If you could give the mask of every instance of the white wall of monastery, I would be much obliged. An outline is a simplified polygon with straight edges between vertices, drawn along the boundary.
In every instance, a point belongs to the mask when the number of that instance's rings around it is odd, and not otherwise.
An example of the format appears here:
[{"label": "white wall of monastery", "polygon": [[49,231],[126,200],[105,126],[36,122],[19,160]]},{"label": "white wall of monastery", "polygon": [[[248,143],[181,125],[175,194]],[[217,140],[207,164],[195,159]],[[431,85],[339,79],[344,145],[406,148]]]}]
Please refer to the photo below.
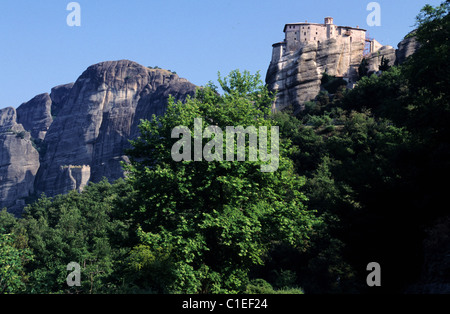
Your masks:
[{"label": "white wall of monastery", "polygon": [[282,57],[284,53],[292,53],[309,44],[315,43],[319,44],[324,41],[330,39],[344,39],[345,42],[349,38],[350,42],[360,42],[365,43],[366,35],[366,30],[347,26],[339,26],[332,24],[333,20],[332,18],[326,18],[324,24],[310,23],[296,23],[286,24],[284,31],[285,33],[285,50],[283,54],[283,49],[280,49],[280,45],[276,46],[277,50],[273,52],[277,54],[281,52],[280,57]]}]

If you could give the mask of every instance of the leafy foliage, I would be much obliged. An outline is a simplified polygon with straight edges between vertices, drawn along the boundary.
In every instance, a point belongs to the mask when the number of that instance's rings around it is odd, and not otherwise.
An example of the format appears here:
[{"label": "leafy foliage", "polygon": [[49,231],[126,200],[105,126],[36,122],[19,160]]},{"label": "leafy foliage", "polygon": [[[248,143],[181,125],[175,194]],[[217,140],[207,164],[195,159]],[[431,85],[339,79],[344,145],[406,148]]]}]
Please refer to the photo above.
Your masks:
[{"label": "leafy foliage", "polygon": [[380,71],[387,71],[392,67],[389,65],[390,61],[390,60],[386,58],[383,55],[382,57],[379,68]]},{"label": "leafy foliage", "polygon": [[31,260],[32,260],[32,256],[31,251],[27,248],[22,248],[18,247],[14,240],[14,235],[10,234],[1,234],[0,235],[0,294],[9,293],[18,293],[23,292],[27,278],[24,269],[25,264]]},{"label": "leafy foliage", "polygon": [[347,82],[344,79],[331,76],[324,72],[321,82],[323,88],[327,90],[330,94],[333,94],[337,92],[338,88],[343,86],[347,86]]},{"label": "leafy foliage", "polygon": [[319,237],[313,240],[313,246],[309,253],[315,267],[305,266],[300,272],[304,278],[310,277],[315,279],[301,284],[305,291],[355,291],[365,291],[356,283],[365,281],[362,271],[369,260],[376,260],[382,264],[385,279],[382,290],[392,292],[402,291],[419,277],[422,266],[420,256],[430,254],[422,250],[423,233],[437,221],[447,218],[449,212],[441,205],[446,203],[444,179],[449,176],[448,89],[448,63],[445,57],[448,51],[448,11],[450,2],[446,1],[436,8],[427,5],[418,17],[418,28],[416,32],[421,48],[400,67],[393,67],[381,74],[362,78],[353,90],[343,92],[343,98],[325,100],[318,98],[312,103],[308,103],[305,111],[298,116],[299,122],[280,114],[276,117],[286,129],[283,133],[287,135],[298,149],[293,149],[292,157],[300,174],[307,174],[306,193],[309,199],[308,207],[318,210],[323,216],[327,227]]},{"label": "leafy foliage", "polygon": [[136,191],[133,201],[135,207],[129,214],[142,230],[142,244],[151,248],[151,252],[161,251],[172,256],[175,267],[173,283],[167,283],[166,290],[191,293],[243,292],[248,282],[248,272],[254,265],[262,265],[269,248],[280,241],[302,249],[308,241],[308,233],[318,221],[302,204],[306,199],[300,191],[305,180],[295,175],[291,160],[286,157],[287,149],[281,144],[280,151],[280,164],[278,170],[272,173],[262,173],[260,167],[262,160],[238,162],[220,161],[186,161],[176,162],[169,156],[175,140],[171,138],[171,131],[177,126],[182,125],[194,130],[194,119],[201,117],[204,121],[203,130],[209,126],[217,126],[224,130],[229,126],[263,126],[272,127],[272,121],[267,118],[272,101],[266,89],[259,80],[259,76],[252,76],[247,72],[234,71],[227,78],[218,78],[225,95],[219,96],[214,84],[198,91],[196,97],[183,104],[170,101],[166,114],[151,121],[144,121],[140,127],[141,137],[133,143],[134,149],[129,152],[133,163],[126,167],[129,173],[128,179]]},{"label": "leafy foliage", "polygon": [[[116,246],[127,238],[128,233],[125,222],[113,218],[112,205],[118,197],[124,197],[123,182],[120,181],[113,186],[104,181],[95,185],[91,185],[81,194],[74,192],[51,199],[44,196],[27,208],[22,219],[11,222],[11,218],[3,219],[2,225],[6,226],[26,243],[26,248],[33,252],[34,259],[27,264],[25,269],[29,277],[26,292],[33,293],[65,292],[78,293],[99,293],[107,291],[114,291],[115,282],[111,275],[124,252]],[[82,266],[82,289],[75,287],[69,289],[66,283],[67,271],[67,265],[74,261]]]},{"label": "leafy foliage", "polygon": [[366,58],[363,58],[360,65],[359,64],[358,70],[358,74],[360,79],[367,76],[369,71],[368,66],[368,62]]}]

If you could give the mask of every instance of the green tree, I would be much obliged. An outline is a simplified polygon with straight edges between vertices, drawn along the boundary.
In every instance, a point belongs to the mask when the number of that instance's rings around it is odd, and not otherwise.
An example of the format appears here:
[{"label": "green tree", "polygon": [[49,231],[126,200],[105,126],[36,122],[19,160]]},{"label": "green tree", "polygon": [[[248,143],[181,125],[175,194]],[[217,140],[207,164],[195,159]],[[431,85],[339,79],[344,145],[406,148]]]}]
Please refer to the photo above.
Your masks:
[{"label": "green tree", "polygon": [[382,57],[379,68],[380,71],[387,71],[392,67],[389,65],[390,61],[390,60],[386,58],[383,55]]},{"label": "green tree", "polygon": [[24,291],[25,285],[27,278],[25,271],[25,264],[31,260],[32,260],[32,252],[27,248],[18,248],[13,234],[8,234],[0,233],[0,294],[20,293]]},{"label": "green tree", "polygon": [[438,6],[434,7],[430,5],[425,6],[417,17],[417,28],[415,35],[420,44],[420,49],[408,60],[406,69],[413,92],[424,88],[435,95],[442,94],[448,96],[448,86],[450,85],[449,70],[449,61],[450,53],[448,40],[450,32],[450,1],[446,0]]},{"label": "green tree", "polygon": [[[110,293],[119,292],[123,284],[120,273],[122,257],[126,254],[129,235],[127,223],[119,218],[120,213],[119,208],[121,200],[127,192],[124,182],[120,180],[113,185],[105,181],[87,186],[82,193],[75,192],[50,198],[43,196],[37,201],[26,208],[22,218],[17,223],[13,230],[14,234],[25,239],[34,255],[34,259],[26,265],[26,271],[29,277],[26,289],[27,293]],[[81,287],[67,287],[66,280],[68,274],[67,265],[72,262],[77,262],[81,267]]]},{"label": "green tree", "polygon": [[323,88],[327,90],[330,94],[335,94],[337,91],[339,87],[346,87],[347,83],[344,79],[329,75],[327,73],[323,73],[323,76],[321,80],[321,84]]},{"label": "green tree", "polygon": [[368,64],[367,59],[363,58],[358,68],[358,72],[359,78],[360,79],[364,77],[368,76]]},{"label": "green tree", "polygon": [[[248,283],[250,269],[262,264],[270,249],[275,245],[284,243],[302,250],[306,248],[309,235],[319,221],[312,211],[308,211],[304,205],[306,199],[301,191],[305,180],[295,175],[292,162],[287,156],[286,143],[282,142],[280,146],[279,166],[277,171],[266,173],[261,171],[262,160],[237,162],[215,160],[210,162],[187,160],[176,163],[171,156],[171,149],[175,141],[171,136],[172,129],[181,125],[194,131],[194,119],[203,118],[202,130],[209,126],[219,126],[223,131],[226,138],[226,126],[258,127],[265,126],[271,129],[273,122],[269,117],[273,99],[261,82],[258,74],[253,76],[246,72],[233,71],[229,76],[218,80],[225,95],[219,95],[213,83],[197,91],[195,98],[189,99],[184,104],[170,100],[166,114],[151,121],[143,121],[140,127],[141,136],[132,143],[134,148],[130,151],[131,165],[126,166],[134,192],[130,200],[129,214],[140,230],[141,244],[151,256],[172,256],[168,266],[173,270],[162,291],[195,293],[244,292]],[[249,147],[245,147],[248,158]],[[207,140],[203,139],[202,148]],[[222,151],[226,151],[225,143]]]},{"label": "green tree", "polygon": [[450,2],[446,1],[436,7],[426,5],[417,17],[417,23],[418,27],[415,34],[420,44],[420,49],[413,55],[408,60],[403,68],[403,70],[408,79],[410,95],[411,117],[409,124],[410,128],[421,137],[425,137],[425,141],[429,141],[433,145],[437,145],[437,142],[446,142],[450,134],[450,129],[448,125],[448,121],[450,117],[450,111],[449,107],[450,99],[450,95],[449,91],[450,81],[449,75],[450,71],[450,66],[448,61],[450,57],[450,45],[448,41],[450,30]]},{"label": "green tree", "polygon": [[400,67],[394,66],[380,76],[374,75],[362,78],[354,89],[347,93],[340,103],[340,106],[349,111],[354,110],[361,112],[369,109],[375,116],[391,120],[399,125],[405,125],[411,116],[411,108],[409,98],[410,92],[408,86],[408,82],[407,78]]}]

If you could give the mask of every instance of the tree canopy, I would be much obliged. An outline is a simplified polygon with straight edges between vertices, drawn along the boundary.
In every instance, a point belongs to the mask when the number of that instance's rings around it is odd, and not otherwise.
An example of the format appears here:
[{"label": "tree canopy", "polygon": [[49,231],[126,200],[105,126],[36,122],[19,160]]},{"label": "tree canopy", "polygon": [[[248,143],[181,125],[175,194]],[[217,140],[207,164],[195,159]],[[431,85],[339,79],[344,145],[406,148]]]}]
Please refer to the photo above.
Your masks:
[{"label": "tree canopy", "polygon": [[[292,162],[287,156],[287,149],[284,144],[280,146],[279,166],[276,171],[267,173],[261,171],[262,160],[249,161],[249,147],[246,147],[245,161],[231,161],[226,160],[202,161],[189,160],[175,161],[169,156],[175,140],[171,138],[171,131],[179,125],[195,130],[194,122],[195,118],[202,118],[201,132],[214,125],[225,131],[218,136],[227,137],[226,126],[256,127],[273,125],[273,121],[269,119],[271,100],[269,93],[259,80],[259,75],[252,76],[247,72],[233,71],[228,77],[218,78],[225,95],[219,95],[216,87],[212,84],[198,91],[196,97],[183,103],[170,101],[165,116],[141,123],[141,137],[132,143],[134,147],[129,153],[133,162],[125,168],[130,172],[128,179],[136,192],[133,201],[134,206],[130,213],[132,220],[138,223],[141,237],[140,248],[152,252],[163,252],[170,255],[174,281],[171,286],[160,289],[187,293],[209,292],[243,292],[248,282],[248,274],[251,268],[264,263],[264,259],[272,247],[284,243],[291,245],[301,250],[307,245],[310,232],[319,221],[303,204],[306,198],[302,192],[304,179],[295,174]],[[238,155],[238,146],[235,140],[231,148],[234,154]],[[230,149],[224,140],[222,152]],[[201,147],[207,145],[208,138],[204,138]]]}]

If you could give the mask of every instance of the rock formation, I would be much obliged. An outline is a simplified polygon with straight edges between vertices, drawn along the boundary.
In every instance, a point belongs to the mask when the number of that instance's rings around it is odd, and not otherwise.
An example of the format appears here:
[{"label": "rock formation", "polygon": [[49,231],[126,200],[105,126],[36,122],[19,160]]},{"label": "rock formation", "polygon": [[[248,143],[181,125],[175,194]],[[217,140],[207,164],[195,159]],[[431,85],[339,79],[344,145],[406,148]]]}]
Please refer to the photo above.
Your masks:
[{"label": "rock formation", "polygon": [[116,62],[104,62],[91,66],[83,73],[70,90],[69,94],[49,130],[45,139],[47,150],[42,159],[42,163],[36,181],[36,190],[51,196],[65,192],[68,187],[58,184],[64,181],[68,171],[61,171],[61,167],[70,166],[90,165],[90,181],[98,182],[104,177],[113,180],[123,177],[123,172],[120,162],[128,160],[123,151],[130,147],[129,140],[137,136],[140,120],[151,118],[152,114],[161,115],[165,110],[169,94],[176,99],[183,100],[188,94],[193,95],[195,91],[194,85],[176,75],[164,70],[149,69],[131,61],[124,60]]},{"label": "rock formation", "polygon": [[[332,76],[341,77],[348,82],[348,87],[352,89],[358,78],[358,69],[364,57],[367,61],[369,73],[378,72],[382,58],[388,59],[390,67],[402,63],[420,47],[412,33],[398,45],[398,50],[390,46],[383,46],[376,41],[363,38],[366,31],[362,29],[333,25],[332,18],[325,18],[325,24],[307,23],[301,23],[287,24],[284,29],[285,35],[285,41],[273,45],[273,53],[266,77],[266,82],[270,91],[278,93],[272,110],[281,110],[291,106],[297,111],[302,110],[306,101],[313,100],[320,91],[321,81],[324,72]],[[328,32],[320,30],[326,27]]]},{"label": "rock formation", "polygon": [[22,125],[16,122],[17,116],[15,108],[5,108],[0,111],[0,208],[7,207],[12,213],[19,213],[25,203],[25,199],[34,193],[34,179],[39,167],[39,155],[32,142],[30,133],[25,131]]},{"label": "rock formation", "polygon": [[121,161],[128,161],[124,151],[130,147],[129,140],[139,136],[138,126],[142,119],[150,119],[153,114],[160,115],[165,112],[169,95],[182,102],[189,95],[193,96],[196,89],[195,85],[173,73],[162,69],[150,69],[128,60],[101,62],[90,67],[74,83],[58,86],[52,89],[51,94],[42,94],[23,104],[16,110],[12,108],[2,110],[0,117],[0,207],[11,207],[12,203],[19,199],[43,193],[49,196],[66,193],[71,190],[81,191],[88,182],[98,182],[105,177],[112,181],[124,176]]},{"label": "rock formation", "polygon": [[383,46],[377,51],[372,53],[365,57],[367,61],[368,65],[368,73],[374,73],[379,71],[383,58],[389,61],[388,65],[390,66],[394,66],[396,61],[396,49],[391,46]]},{"label": "rock formation", "polygon": [[52,88],[51,90],[50,97],[52,102],[51,109],[52,116],[57,116],[63,105],[66,101],[74,84],[75,83],[70,83],[68,84],[60,85]]},{"label": "rock formation", "polygon": [[420,48],[420,44],[415,36],[414,37],[414,31],[409,34],[398,44],[398,48],[396,49],[391,46],[385,46],[381,47],[378,51],[372,53],[365,57],[368,61],[369,73],[378,71],[383,57],[389,60],[389,66],[399,65],[405,62],[407,58],[416,52]]},{"label": "rock formation", "polygon": [[67,193],[73,190],[80,192],[82,192],[84,188],[88,183],[90,179],[91,175],[91,171],[90,166],[82,165],[84,166],[75,166],[70,165],[66,166],[61,166],[61,171],[56,182],[59,186],[63,187],[61,194]]},{"label": "rock formation", "polygon": [[26,130],[30,132],[32,137],[36,139],[44,140],[46,134],[53,120],[51,112],[52,101],[49,94],[45,93],[37,96],[28,102],[23,104],[17,108],[17,122],[21,124]]},{"label": "rock formation", "polygon": [[333,76],[341,76],[357,77],[357,69],[362,60],[364,48],[363,44],[356,42],[349,44],[344,44],[336,39],[330,39],[319,43],[312,43],[291,54],[286,55],[279,60],[271,63],[267,72],[266,80],[269,90],[277,92],[275,108],[281,110],[291,105],[295,108],[301,108],[305,102],[314,99],[320,91],[321,80],[324,72]]},{"label": "rock formation", "polygon": [[408,57],[415,53],[420,47],[420,43],[418,42],[416,37],[414,35],[415,31],[413,31],[406,36],[404,40],[403,40],[398,44],[398,48],[396,51],[396,57],[395,64],[398,65],[404,63]]}]

